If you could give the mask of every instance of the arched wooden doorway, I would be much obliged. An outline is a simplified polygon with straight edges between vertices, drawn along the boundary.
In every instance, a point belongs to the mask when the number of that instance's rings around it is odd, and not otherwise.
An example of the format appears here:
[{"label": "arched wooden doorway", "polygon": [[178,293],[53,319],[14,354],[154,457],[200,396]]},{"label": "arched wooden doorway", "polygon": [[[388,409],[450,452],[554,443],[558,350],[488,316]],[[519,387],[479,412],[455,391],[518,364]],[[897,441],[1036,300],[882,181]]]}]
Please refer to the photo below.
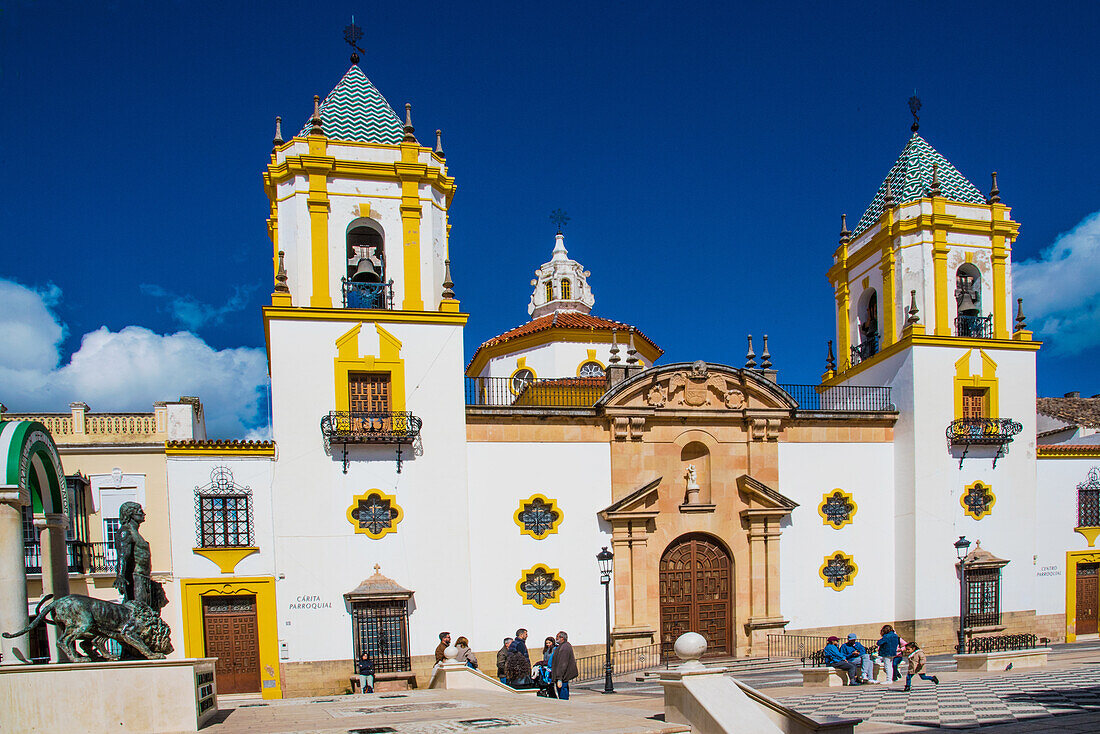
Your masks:
[{"label": "arched wooden doorway", "polygon": [[677,637],[688,631],[698,632],[706,638],[708,645],[708,654],[734,654],[733,625],[732,558],[715,537],[702,534],[693,534],[680,537],[666,549],[660,561],[659,576],[661,627],[661,638],[664,649],[670,650]]}]

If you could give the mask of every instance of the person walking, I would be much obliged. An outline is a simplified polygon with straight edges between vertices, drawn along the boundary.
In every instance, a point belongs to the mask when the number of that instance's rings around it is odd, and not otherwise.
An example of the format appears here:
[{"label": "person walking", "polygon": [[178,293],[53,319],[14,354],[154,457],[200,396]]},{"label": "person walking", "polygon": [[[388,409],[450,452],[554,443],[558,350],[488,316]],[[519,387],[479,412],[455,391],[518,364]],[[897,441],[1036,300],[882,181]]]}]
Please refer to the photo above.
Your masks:
[{"label": "person walking", "polygon": [[527,629],[521,628],[516,631],[516,635],[509,647],[509,652],[506,663],[506,675],[509,685],[513,687],[528,686],[530,681],[532,666],[525,641],[528,635]]},{"label": "person walking", "polygon": [[899,637],[891,625],[887,624],[882,627],[880,631],[881,638],[877,643],[877,650],[882,659],[886,682],[889,683],[898,680],[895,675],[896,663],[895,659],[898,655],[900,641]]},{"label": "person walking", "polygon": [[554,652],[551,668],[551,676],[556,693],[556,697],[562,700],[569,700],[569,682],[579,676],[574,652],[565,631],[558,631],[556,638],[556,648]]},{"label": "person walking", "polygon": [[911,682],[914,675],[919,675],[920,679],[932,681],[936,686],[940,683],[937,676],[924,674],[923,670],[926,662],[926,655],[915,642],[908,642],[905,648],[908,660],[908,668],[904,689],[905,692],[911,690]]},{"label": "person walking", "polygon": [[866,648],[859,642],[856,633],[849,633],[846,642],[840,649],[841,654],[844,655],[845,659],[859,667],[863,679],[871,683],[877,683],[874,678],[873,665],[870,654]]},{"label": "person walking", "polygon": [[361,693],[373,693],[374,676],[375,672],[372,660],[367,652],[363,652],[357,664],[357,674],[360,684]]},{"label": "person walking", "polygon": [[508,649],[513,639],[512,637],[505,637],[503,641],[503,646],[497,653],[497,676],[501,683],[507,685],[507,679],[505,670],[508,654]]},{"label": "person walking", "polygon": [[451,644],[451,634],[448,632],[439,632],[439,638],[440,642],[435,651],[435,664],[438,664],[445,659],[445,649]]},{"label": "person walking", "polygon": [[465,663],[466,666],[474,669],[478,669],[478,662],[474,653],[470,648],[468,639],[464,636],[459,636],[455,642],[455,646],[457,650],[456,661]]},{"label": "person walking", "polygon": [[827,641],[827,645],[823,648],[822,652],[825,664],[836,669],[846,673],[849,681],[848,685],[860,685],[863,681],[858,667],[844,658],[840,651],[838,644],[840,641],[838,637],[834,636],[830,636]]}]

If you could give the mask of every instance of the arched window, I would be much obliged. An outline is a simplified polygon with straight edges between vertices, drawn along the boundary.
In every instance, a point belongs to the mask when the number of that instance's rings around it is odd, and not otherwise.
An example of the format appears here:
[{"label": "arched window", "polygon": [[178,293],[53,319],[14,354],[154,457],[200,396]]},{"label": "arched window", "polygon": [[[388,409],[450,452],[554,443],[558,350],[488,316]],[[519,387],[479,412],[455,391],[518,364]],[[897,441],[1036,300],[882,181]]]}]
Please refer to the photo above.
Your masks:
[{"label": "arched window", "polygon": [[225,466],[217,466],[211,471],[209,484],[195,488],[197,542],[200,548],[253,547],[252,507],[250,487],[237,484],[230,469]]},{"label": "arched window", "polygon": [[546,301],[549,302],[554,300],[554,291],[553,284],[550,280],[545,283],[545,291]]},{"label": "arched window", "polygon": [[561,284],[561,296],[562,300],[571,300],[571,282],[567,279],[562,279]]},{"label": "arched window", "polygon": [[860,299],[858,315],[859,345],[852,347],[851,359],[853,366],[863,359],[867,359],[878,352],[879,342],[879,334],[878,313],[879,307],[876,289],[871,288],[866,290]]},{"label": "arched window", "polygon": [[346,276],[344,284],[344,294],[345,306],[351,308],[385,308],[389,305],[386,290],[384,238],[381,228],[372,220],[359,218],[348,227],[346,238]]},{"label": "arched window", "polygon": [[982,316],[982,292],[981,271],[972,263],[964,263],[956,270],[956,335],[965,337],[994,338],[992,316]]},{"label": "arched window", "polygon": [[593,361],[587,361],[582,363],[578,369],[578,376],[584,378],[601,378],[605,376],[605,371],[603,367],[600,363]]}]

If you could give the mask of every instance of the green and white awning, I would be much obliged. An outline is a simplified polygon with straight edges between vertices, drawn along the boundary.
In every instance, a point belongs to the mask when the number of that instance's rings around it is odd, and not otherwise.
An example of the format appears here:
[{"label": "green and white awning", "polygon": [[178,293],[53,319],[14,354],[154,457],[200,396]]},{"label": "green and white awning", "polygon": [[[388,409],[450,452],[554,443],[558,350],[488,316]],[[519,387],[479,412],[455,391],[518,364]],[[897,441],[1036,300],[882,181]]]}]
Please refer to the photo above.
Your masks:
[{"label": "green and white awning", "polygon": [[872,202],[860,219],[852,235],[853,240],[879,220],[883,211],[888,181],[896,204],[901,205],[917,199],[930,196],[934,165],[938,165],[938,176],[942,196],[949,200],[975,204],[986,204],[986,197],[943,156],[931,146],[918,134],[914,133],[878,190]]},{"label": "green and white awning", "polygon": [[[403,123],[383,96],[357,65],[353,65],[319,106],[324,134],[330,139],[370,143],[399,144],[403,137]],[[304,137],[308,135],[311,126],[308,119],[297,136]]]}]

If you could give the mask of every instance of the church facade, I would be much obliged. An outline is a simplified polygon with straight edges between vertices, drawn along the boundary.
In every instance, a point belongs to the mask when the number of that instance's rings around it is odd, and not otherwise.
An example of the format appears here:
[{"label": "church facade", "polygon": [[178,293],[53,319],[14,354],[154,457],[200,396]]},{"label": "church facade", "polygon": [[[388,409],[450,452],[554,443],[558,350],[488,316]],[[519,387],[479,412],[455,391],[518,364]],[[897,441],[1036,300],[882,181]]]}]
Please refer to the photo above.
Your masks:
[{"label": "church facade", "polygon": [[703,633],[715,655],[765,656],[778,635],[855,633],[871,638],[888,622],[932,652],[953,648],[960,620],[958,538],[970,539],[962,610],[967,636],[1027,632],[1059,641],[1097,632],[1100,513],[1100,450],[1087,398],[1036,409],[1035,341],[1011,292],[1012,247],[1019,228],[996,188],[983,193],[914,130],[854,232],[844,224],[827,276],[835,292],[837,331],[821,380],[799,385],[780,381],[764,341],[749,344],[744,365],[715,364],[702,354],[671,362],[639,326],[598,314],[596,277],[570,256],[559,230],[547,262],[536,268],[527,322],[483,343],[465,364],[464,313],[451,280],[448,213],[456,190],[437,131],[434,147],[420,144],[407,107],[403,121],[355,62],[298,133],[285,139],[279,126],[265,173],[274,290],[263,314],[271,381],[272,444],[250,445],[193,439],[165,443],[173,599],[179,600],[184,654],[199,657],[224,648],[220,678],[271,697],[344,691],[357,656],[370,652],[382,683],[423,686],[441,630],[468,637],[488,671],[502,638],[525,626],[533,643],[564,628],[583,654],[603,649],[604,597],[595,556],[604,546],[613,553],[612,636],[617,650],[666,646],[685,630]]}]

